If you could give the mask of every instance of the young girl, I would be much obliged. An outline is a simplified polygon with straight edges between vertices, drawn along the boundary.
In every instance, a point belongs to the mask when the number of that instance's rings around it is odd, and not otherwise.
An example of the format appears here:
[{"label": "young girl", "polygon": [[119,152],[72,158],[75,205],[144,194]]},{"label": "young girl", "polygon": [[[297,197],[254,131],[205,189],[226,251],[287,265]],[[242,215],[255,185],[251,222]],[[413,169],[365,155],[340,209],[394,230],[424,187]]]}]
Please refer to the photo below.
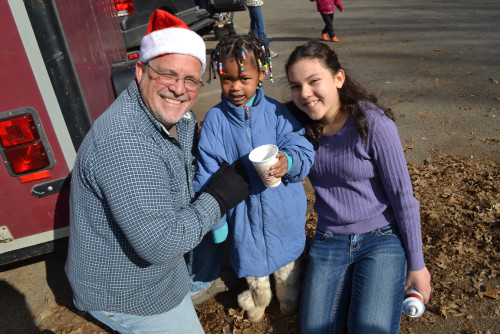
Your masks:
[{"label": "young girl", "polygon": [[[307,202],[301,181],[306,177],[313,162],[314,152],[312,145],[304,136],[304,130],[300,124],[282,104],[264,95],[262,81],[268,73],[272,80],[271,69],[272,65],[269,50],[263,41],[251,34],[243,36],[231,34],[221,40],[211,55],[210,73],[219,74],[223,100],[208,112],[203,123],[199,145],[198,170],[194,183],[196,191],[202,190],[213,174],[223,162],[231,163],[239,159],[246,169],[250,182],[250,196],[221,219],[222,226],[227,221],[229,226],[230,254],[231,263],[238,277],[246,277],[250,289],[240,294],[238,298],[239,305],[246,311],[249,320],[256,322],[261,320],[272,297],[268,275],[275,272],[276,291],[282,313],[292,314],[298,305],[300,269],[295,262],[303,251],[305,244],[305,218]],[[276,156],[280,161],[271,167],[274,177],[282,177],[282,183],[274,188],[266,188],[249,159],[249,153],[255,148],[265,144],[275,144],[280,151]]]},{"label": "young girl", "polygon": [[335,35],[333,23],[334,19],[334,12],[336,7],[343,13],[343,6],[340,0],[309,0],[315,2],[316,2],[318,13],[319,11],[325,24],[325,26],[322,31],[322,40],[330,40],[333,42],[338,42],[339,40]]},{"label": "young girl", "polygon": [[342,68],[335,52],[321,42],[310,42],[296,48],[290,56],[285,67],[291,90],[292,101],[289,106],[305,127],[308,137],[315,147],[316,155],[309,177],[316,193],[315,209],[318,215],[316,234],[312,240],[302,298],[299,320],[302,333],[343,333],[345,325],[350,333],[399,333],[405,288],[412,286],[422,293],[426,303],[431,295],[430,276],[423,259],[418,203],[414,196],[401,144],[391,110],[380,107],[375,96],[367,93],[350,78]]}]

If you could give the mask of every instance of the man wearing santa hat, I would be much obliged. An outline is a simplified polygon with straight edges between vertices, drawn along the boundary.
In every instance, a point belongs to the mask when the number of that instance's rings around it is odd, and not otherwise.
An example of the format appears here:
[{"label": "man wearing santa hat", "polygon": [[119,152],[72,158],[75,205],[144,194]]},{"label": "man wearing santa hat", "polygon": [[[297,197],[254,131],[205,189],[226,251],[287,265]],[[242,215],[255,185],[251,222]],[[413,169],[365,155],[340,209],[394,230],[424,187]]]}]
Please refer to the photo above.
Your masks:
[{"label": "man wearing santa hat", "polygon": [[74,302],[77,308],[88,312],[97,319],[120,333],[203,333],[188,292],[191,285],[184,257],[225,213],[248,196],[248,185],[244,171],[239,164],[223,164],[203,193],[195,195],[192,185],[195,166],[197,122],[191,110],[197,99],[206,62],[205,45],[201,37],[192,31],[179,19],[163,11],[156,11],[150,19],[148,32],[141,42],[141,57],[136,67],[136,79],[98,119],[90,130],[79,149],[72,174],[70,209],[70,236],[66,272],[74,294]]}]

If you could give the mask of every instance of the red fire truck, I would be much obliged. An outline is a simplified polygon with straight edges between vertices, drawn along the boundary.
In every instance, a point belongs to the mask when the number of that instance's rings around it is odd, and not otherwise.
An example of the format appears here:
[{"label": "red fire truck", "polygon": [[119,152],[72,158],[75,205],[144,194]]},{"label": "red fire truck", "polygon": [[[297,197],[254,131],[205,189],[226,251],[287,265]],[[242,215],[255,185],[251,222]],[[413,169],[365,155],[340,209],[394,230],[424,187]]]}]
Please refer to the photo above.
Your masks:
[{"label": "red fire truck", "polygon": [[115,2],[110,0],[0,0],[0,71],[3,78],[0,83],[0,152],[2,160],[0,164],[0,265],[47,252],[67,245],[69,207],[68,209],[70,174],[79,145],[93,122],[115,99],[113,79],[130,82],[135,69],[125,61],[127,53],[116,15]]},{"label": "red fire truck", "polygon": [[42,254],[67,246],[69,215],[69,189],[72,169],[78,148],[94,120],[103,113],[121,91],[126,88],[135,75],[134,62],[138,59],[137,42],[145,31],[149,16],[157,8],[169,11],[184,20],[195,32],[215,28],[215,23],[223,19],[230,20],[233,11],[244,10],[243,0],[82,0],[75,1],[59,0],[0,0],[0,71],[2,78],[0,85],[0,195],[0,265]]}]

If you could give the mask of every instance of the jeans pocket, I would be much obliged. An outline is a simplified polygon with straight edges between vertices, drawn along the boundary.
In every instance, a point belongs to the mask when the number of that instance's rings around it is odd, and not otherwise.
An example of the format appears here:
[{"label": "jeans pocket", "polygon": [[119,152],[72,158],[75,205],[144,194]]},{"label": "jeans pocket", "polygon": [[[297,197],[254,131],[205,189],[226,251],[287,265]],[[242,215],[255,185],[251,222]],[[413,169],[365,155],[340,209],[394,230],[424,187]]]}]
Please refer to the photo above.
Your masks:
[{"label": "jeans pocket", "polygon": [[315,243],[313,242],[319,243],[324,242],[328,239],[329,235],[330,234],[317,230],[311,241],[311,242]]}]

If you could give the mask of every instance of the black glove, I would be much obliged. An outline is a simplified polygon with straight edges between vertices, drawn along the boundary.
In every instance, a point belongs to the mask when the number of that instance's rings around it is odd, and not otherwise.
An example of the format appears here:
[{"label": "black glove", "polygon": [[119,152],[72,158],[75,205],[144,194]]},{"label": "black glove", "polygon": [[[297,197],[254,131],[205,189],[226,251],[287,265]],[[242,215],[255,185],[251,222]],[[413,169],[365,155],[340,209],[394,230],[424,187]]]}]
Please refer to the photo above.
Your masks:
[{"label": "black glove", "polygon": [[205,190],[208,193],[216,199],[220,207],[221,215],[222,217],[229,209],[233,208],[242,201],[248,197],[249,193],[249,186],[248,177],[242,163],[237,159],[233,164],[229,165],[225,161],[221,166],[217,172],[213,175]]}]

